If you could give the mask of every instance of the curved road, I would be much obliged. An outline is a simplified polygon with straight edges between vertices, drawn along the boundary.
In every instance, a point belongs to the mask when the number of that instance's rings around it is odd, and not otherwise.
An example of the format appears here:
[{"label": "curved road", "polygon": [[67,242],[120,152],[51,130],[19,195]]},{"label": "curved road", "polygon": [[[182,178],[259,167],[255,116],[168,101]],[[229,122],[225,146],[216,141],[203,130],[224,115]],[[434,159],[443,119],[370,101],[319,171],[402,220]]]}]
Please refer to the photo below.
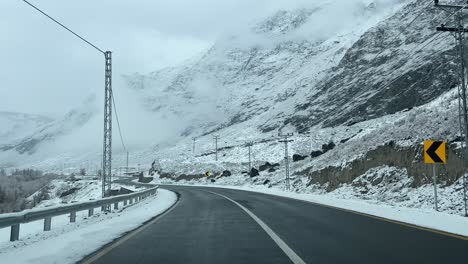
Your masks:
[{"label": "curved road", "polygon": [[410,263],[468,263],[468,242],[466,238],[447,235],[424,230],[341,210],[292,199],[250,192],[217,188],[170,186],[163,187],[180,194],[180,200],[168,213],[148,224],[138,233],[132,234],[91,256],[85,263],[224,263],[228,264],[253,263]]}]

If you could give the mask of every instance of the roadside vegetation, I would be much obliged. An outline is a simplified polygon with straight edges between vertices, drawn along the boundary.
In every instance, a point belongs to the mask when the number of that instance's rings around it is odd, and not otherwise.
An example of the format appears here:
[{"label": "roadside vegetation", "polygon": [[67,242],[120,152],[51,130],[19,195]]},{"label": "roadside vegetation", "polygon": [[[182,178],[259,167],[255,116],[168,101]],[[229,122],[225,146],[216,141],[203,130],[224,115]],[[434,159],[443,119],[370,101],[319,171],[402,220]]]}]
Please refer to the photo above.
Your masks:
[{"label": "roadside vegetation", "polygon": [[[33,169],[16,169],[8,172],[3,169],[0,169],[0,213],[4,213],[20,211],[29,208],[31,208],[41,201],[49,199],[49,194],[47,188],[47,184],[52,180],[60,177],[60,175],[48,173],[43,173],[42,171]],[[34,194],[36,194],[29,199],[27,198]]]}]

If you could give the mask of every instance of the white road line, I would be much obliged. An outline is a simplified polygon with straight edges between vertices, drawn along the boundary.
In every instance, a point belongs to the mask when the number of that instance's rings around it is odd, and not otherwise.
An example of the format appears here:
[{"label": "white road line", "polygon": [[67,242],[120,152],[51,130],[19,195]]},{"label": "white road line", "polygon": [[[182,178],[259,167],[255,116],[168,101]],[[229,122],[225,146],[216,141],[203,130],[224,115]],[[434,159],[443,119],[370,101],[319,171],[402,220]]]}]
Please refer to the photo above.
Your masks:
[{"label": "white road line", "polygon": [[305,263],[287,244],[269,227],[259,218],[249,210],[237,202],[233,200],[228,197],[221,194],[209,191],[207,191],[213,194],[215,194],[224,198],[230,201],[238,206],[242,209],[260,225],[263,229],[272,239],[283,251],[290,259],[293,263],[298,264],[305,264]]},{"label": "white road line", "polygon": [[179,196],[177,201],[169,208],[164,212],[152,220],[137,228],[131,231],[122,237],[117,239],[113,242],[106,245],[93,255],[86,257],[78,262],[82,264],[91,264],[95,262],[118,246],[122,244],[131,238],[140,233],[148,227],[155,223],[166,215],[170,213],[179,203]]}]

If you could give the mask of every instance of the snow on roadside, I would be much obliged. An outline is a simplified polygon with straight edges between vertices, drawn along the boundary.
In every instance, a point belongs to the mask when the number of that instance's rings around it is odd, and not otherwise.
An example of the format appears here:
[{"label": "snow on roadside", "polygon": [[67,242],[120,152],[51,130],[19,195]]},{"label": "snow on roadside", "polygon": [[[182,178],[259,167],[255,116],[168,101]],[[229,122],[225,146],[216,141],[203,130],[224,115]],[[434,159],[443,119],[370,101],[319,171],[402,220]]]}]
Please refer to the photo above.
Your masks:
[{"label": "snow on roadside", "polygon": [[10,228],[6,228],[0,229],[0,263],[58,263],[62,264],[67,263],[74,263],[108,243],[119,237],[125,233],[138,227],[143,223],[162,213],[173,205],[177,200],[176,194],[170,191],[162,189],[158,189],[157,195],[144,200],[140,202],[109,214],[104,214],[98,213],[88,219],[87,214],[87,210],[77,213],[77,223],[68,223],[68,215],[54,217],[52,220],[52,230],[47,232],[42,232],[43,221],[37,221],[21,225],[20,232],[20,240],[15,242],[9,242],[9,236]]},{"label": "snow on roadside", "polygon": [[210,187],[231,189],[256,192],[273,195],[297,199],[315,203],[344,209],[362,213],[411,224],[432,229],[443,231],[468,237],[468,218],[458,215],[454,215],[435,211],[430,209],[410,208],[380,204],[373,204],[362,200],[350,198],[346,199],[333,197],[333,194],[323,194],[297,193],[280,190],[259,185],[257,186],[239,186],[192,184],[179,184],[186,186]]}]

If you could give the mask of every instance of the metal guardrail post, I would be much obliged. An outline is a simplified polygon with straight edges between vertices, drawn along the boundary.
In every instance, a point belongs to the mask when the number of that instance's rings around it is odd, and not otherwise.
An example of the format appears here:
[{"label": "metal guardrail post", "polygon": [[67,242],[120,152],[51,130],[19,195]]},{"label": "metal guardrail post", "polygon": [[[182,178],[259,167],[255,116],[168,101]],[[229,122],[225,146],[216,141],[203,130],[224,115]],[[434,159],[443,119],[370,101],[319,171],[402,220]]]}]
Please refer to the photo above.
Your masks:
[{"label": "metal guardrail post", "polygon": [[113,203],[116,210],[119,207],[118,203],[123,202],[124,206],[135,203],[157,193],[157,187],[156,187],[140,192],[113,197],[108,197],[101,200],[85,202],[77,204],[61,206],[52,208],[46,208],[37,210],[14,213],[5,217],[0,214],[0,228],[4,228],[11,227],[10,241],[15,241],[19,240],[20,224],[44,220],[44,231],[50,231],[51,227],[52,217],[69,214],[70,218],[70,222],[76,222],[76,212],[88,210],[88,215],[90,218],[94,213],[94,208],[99,208],[101,205],[101,210],[107,214],[110,210]]},{"label": "metal guardrail post", "polygon": [[51,219],[53,218],[49,217],[46,217],[44,220],[44,231],[50,231],[51,229]]},{"label": "metal guardrail post", "polygon": [[76,211],[72,212],[70,214],[70,222],[72,223],[76,222]]},{"label": "metal guardrail post", "polygon": [[19,237],[20,224],[15,224],[17,225],[12,225],[11,228],[10,241],[16,241],[20,238]]}]

